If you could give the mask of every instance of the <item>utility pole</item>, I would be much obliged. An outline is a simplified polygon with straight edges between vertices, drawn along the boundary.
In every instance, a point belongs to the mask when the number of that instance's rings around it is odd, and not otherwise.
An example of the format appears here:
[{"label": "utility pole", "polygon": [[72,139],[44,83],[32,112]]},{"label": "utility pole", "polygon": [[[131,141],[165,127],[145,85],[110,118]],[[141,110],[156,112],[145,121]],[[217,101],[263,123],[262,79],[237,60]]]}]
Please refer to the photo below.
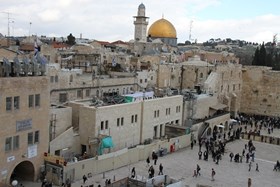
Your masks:
[{"label": "utility pole", "polygon": [[7,45],[10,46],[10,20],[13,18],[10,18],[10,14],[12,13],[8,12],[2,11],[4,12],[0,12],[6,14],[7,14],[7,25],[8,29],[7,38]]}]

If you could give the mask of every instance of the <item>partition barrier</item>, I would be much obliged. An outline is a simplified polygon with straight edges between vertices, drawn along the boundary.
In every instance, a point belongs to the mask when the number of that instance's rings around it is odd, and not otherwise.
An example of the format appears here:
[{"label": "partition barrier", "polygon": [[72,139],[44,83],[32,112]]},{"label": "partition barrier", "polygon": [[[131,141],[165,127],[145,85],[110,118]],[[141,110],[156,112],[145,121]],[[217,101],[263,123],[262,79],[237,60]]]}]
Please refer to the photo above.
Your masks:
[{"label": "partition barrier", "polygon": [[127,148],[114,152],[94,157],[94,158],[87,159],[76,162],[71,163],[67,163],[67,165],[63,167],[63,180],[69,179],[73,182],[74,181],[82,179],[83,175],[94,175],[99,174],[125,166],[127,167],[127,176],[130,176],[130,169],[131,171],[130,165],[137,162],[142,160],[146,160],[148,156],[151,157],[153,151],[158,152],[161,148],[166,149],[168,153],[171,153],[170,147],[172,147],[172,151],[176,152],[178,150],[186,147],[190,145],[191,140],[191,134],[187,134],[189,135],[185,135],[152,143],[147,145],[139,145],[134,148],[128,149]]}]

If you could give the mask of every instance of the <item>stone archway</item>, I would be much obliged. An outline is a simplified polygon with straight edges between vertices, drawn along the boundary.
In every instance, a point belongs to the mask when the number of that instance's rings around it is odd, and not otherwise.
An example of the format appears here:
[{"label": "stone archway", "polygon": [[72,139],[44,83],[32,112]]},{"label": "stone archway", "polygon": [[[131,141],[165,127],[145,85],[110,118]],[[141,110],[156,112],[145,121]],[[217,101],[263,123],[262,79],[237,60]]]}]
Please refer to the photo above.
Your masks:
[{"label": "stone archway", "polygon": [[29,161],[24,161],[20,163],[14,168],[14,169],[10,177],[10,182],[14,181],[12,180],[29,181],[34,181],[35,171],[33,163]]},{"label": "stone archway", "polygon": [[224,130],[222,126],[224,126],[223,123],[220,123],[219,130],[218,131],[219,133],[223,133],[223,129]]},{"label": "stone archway", "polygon": [[228,121],[226,121],[225,124],[225,131],[227,131],[229,127],[228,125]]},{"label": "stone archway", "polygon": [[211,136],[212,130],[210,127],[207,129],[207,131],[206,135],[209,136]]}]

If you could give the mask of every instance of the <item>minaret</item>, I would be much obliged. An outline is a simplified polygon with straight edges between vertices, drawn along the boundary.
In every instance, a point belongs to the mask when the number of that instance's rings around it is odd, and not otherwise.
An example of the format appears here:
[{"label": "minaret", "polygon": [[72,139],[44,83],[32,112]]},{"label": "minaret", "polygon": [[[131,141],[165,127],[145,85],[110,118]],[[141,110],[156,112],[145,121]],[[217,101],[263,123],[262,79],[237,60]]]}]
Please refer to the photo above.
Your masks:
[{"label": "minaret", "polygon": [[147,34],[148,17],[145,17],[145,7],[143,3],[141,3],[138,8],[138,11],[137,16],[134,16],[134,23],[135,27],[134,40],[137,41],[145,42],[147,41],[146,37],[147,39],[146,32]]}]

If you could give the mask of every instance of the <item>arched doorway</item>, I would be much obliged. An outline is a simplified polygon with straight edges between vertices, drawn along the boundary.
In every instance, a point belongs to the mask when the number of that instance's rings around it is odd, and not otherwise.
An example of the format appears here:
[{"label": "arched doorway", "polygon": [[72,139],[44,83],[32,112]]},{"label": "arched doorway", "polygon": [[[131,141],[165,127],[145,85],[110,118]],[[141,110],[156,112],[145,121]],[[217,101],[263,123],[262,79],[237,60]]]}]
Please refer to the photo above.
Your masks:
[{"label": "arched doorway", "polygon": [[226,121],[225,124],[225,131],[229,130],[228,129],[228,121]]},{"label": "arched doorway", "polygon": [[207,129],[207,136],[211,136],[212,130],[210,127]]},{"label": "arched doorway", "polygon": [[223,133],[223,129],[224,127],[223,123],[220,123],[219,129],[219,133]]},{"label": "arched doorway", "polygon": [[29,161],[24,161],[20,163],[14,168],[14,169],[12,173],[10,178],[10,182],[14,181],[12,180],[25,181],[32,181],[34,180],[35,172],[33,164]]}]

